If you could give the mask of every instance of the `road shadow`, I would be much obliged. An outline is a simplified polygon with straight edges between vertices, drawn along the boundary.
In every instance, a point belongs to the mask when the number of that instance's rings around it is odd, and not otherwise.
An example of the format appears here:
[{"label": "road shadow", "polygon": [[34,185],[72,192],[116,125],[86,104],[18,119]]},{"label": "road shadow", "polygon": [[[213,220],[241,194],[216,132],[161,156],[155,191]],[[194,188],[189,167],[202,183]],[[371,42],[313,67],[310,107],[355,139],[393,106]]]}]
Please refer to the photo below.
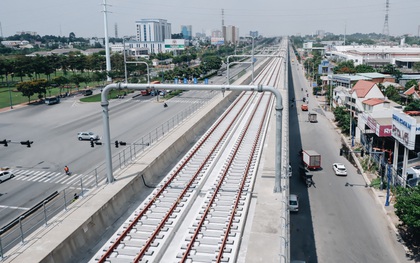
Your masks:
[{"label": "road shadow", "polygon": [[[297,194],[299,197],[299,212],[290,214],[290,250],[291,260],[304,260],[311,263],[318,263],[317,257],[312,218],[308,189],[305,180],[302,180],[301,173],[302,160],[299,153],[300,149],[304,149],[300,135],[300,128],[298,118],[298,114],[302,114],[301,113],[297,102],[295,107],[290,108],[289,115],[289,135],[290,133],[289,149],[290,163],[292,167],[293,173],[292,177],[289,179],[290,191],[291,194]],[[289,90],[289,98],[298,98],[295,94],[295,90],[292,73],[291,65],[289,62],[289,72],[288,76]],[[302,87],[296,87],[296,90],[300,90]]]}]

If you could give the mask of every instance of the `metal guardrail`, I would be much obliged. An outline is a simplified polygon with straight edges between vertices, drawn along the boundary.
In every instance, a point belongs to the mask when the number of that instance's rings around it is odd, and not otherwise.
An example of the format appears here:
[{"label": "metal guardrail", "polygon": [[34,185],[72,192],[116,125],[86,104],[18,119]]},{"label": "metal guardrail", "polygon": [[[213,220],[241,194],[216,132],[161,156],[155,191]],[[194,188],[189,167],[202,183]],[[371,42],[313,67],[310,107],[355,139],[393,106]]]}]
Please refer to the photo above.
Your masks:
[{"label": "metal guardrail", "polygon": [[[54,217],[61,212],[65,212],[73,202],[90,194],[91,190],[103,185],[107,184],[105,163],[101,164],[85,174],[80,176],[79,180],[54,194],[54,197],[46,199],[32,208],[30,215],[25,214],[26,212],[8,224],[0,230],[0,259],[4,259],[5,253],[19,243],[24,244],[28,236],[40,227],[47,227],[54,221]],[[147,134],[136,141],[130,144],[112,157],[113,167],[114,172],[130,165],[148,147],[158,142],[159,140],[184,121],[196,111],[208,102],[202,103],[195,103],[166,122],[156,127]]]}]

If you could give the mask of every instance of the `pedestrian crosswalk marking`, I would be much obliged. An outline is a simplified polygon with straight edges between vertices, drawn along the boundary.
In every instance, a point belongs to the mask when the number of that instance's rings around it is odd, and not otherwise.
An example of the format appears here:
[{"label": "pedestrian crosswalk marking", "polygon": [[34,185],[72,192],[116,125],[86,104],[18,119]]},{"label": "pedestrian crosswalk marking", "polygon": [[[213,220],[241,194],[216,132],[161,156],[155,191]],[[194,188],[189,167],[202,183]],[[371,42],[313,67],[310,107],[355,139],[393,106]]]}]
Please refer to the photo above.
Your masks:
[{"label": "pedestrian crosswalk marking", "polygon": [[[72,185],[80,183],[82,177],[84,187],[88,187],[96,185],[96,179],[94,175],[72,174],[70,176],[65,174],[64,172],[58,172],[46,171],[17,169],[12,171],[15,176],[14,180],[38,182],[43,183],[51,183],[67,185]],[[99,181],[105,180],[105,178],[98,178]]]}]

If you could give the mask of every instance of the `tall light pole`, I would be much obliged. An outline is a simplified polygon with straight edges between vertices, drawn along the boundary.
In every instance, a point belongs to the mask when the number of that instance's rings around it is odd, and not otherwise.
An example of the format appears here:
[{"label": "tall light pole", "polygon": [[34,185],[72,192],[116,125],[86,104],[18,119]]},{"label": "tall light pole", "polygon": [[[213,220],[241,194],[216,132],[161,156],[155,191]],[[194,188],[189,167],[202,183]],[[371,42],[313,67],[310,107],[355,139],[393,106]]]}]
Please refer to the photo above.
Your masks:
[{"label": "tall light pole", "polygon": [[252,38],[252,56],[251,61],[252,59],[251,63],[252,67],[252,80],[251,84],[254,84],[254,41],[255,37],[251,36]]},{"label": "tall light pole", "polygon": [[350,100],[349,107],[350,105],[349,117],[350,121],[349,126],[349,134],[351,138],[351,147],[354,147],[354,136],[352,130],[352,119],[353,105],[352,94],[350,91]]},{"label": "tall light pole", "polygon": [[11,93],[11,89],[9,85],[8,78],[7,76],[9,75],[6,73],[6,82],[9,92],[10,105],[10,109],[13,109],[12,97]]},{"label": "tall light pole", "polygon": [[146,65],[147,69],[147,81],[148,85],[150,83],[150,79],[149,66],[147,62],[141,61],[129,61],[125,63],[132,64],[137,64],[142,63]]},{"label": "tall light pole", "polygon": [[330,76],[329,74],[328,76],[329,81],[330,93],[330,109],[331,113],[333,111],[332,106],[333,98],[332,100],[333,96],[332,89],[332,75]]},{"label": "tall light pole", "polygon": [[126,57],[125,41],[125,40],[124,36],[123,39],[123,49],[124,65],[125,79],[125,83],[128,83],[127,73],[127,69],[126,62],[127,64]]},{"label": "tall light pole", "polygon": [[103,0],[103,5],[104,19],[105,37],[105,42],[106,60],[106,67],[107,77],[107,81],[111,83],[112,79],[108,74],[110,73],[111,69],[110,55],[109,44],[108,32],[107,17],[107,7],[106,0]]}]

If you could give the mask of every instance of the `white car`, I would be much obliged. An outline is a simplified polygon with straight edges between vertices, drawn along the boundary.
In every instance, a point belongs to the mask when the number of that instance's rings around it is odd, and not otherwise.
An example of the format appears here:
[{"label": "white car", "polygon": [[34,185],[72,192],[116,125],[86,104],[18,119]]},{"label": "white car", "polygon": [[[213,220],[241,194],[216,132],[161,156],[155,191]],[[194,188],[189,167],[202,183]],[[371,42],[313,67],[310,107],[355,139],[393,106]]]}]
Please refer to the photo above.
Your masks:
[{"label": "white car", "polygon": [[88,140],[95,141],[100,139],[98,135],[92,132],[79,132],[77,136],[79,141],[84,140]]},{"label": "white car", "polygon": [[347,171],[345,166],[343,165],[345,164],[339,163],[334,163],[333,166],[332,165],[334,171],[336,175],[346,176],[347,175]]},{"label": "white car", "polygon": [[298,212],[299,210],[299,200],[298,196],[294,194],[290,194],[289,199],[289,210],[292,212]]},{"label": "white car", "polygon": [[4,181],[14,177],[14,174],[12,172],[8,171],[0,171],[0,183],[2,183]]}]

